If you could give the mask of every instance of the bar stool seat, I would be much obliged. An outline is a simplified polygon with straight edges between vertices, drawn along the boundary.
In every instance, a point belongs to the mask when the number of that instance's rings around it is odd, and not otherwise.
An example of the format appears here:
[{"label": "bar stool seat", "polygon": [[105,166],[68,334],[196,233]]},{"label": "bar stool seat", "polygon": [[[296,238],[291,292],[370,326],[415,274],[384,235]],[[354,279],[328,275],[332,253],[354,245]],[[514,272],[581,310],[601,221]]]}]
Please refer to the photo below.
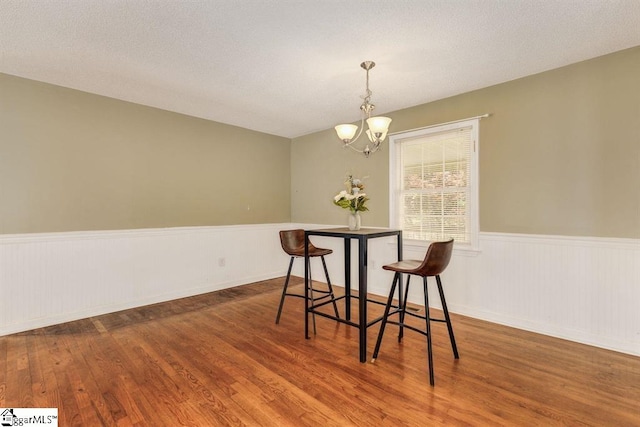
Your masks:
[{"label": "bar stool seat", "polygon": [[[309,242],[308,248],[309,260],[309,292],[311,304],[314,305],[318,302],[325,301],[332,303],[335,316],[339,318],[339,315],[335,297],[324,257],[333,253],[332,249],[319,248]],[[291,257],[290,260],[287,274],[283,288],[275,323],[279,324],[280,319],[285,299],[288,296],[304,298],[304,295],[288,292],[288,286],[293,265],[295,258],[305,258],[305,235],[303,229],[296,229],[279,231],[282,249]],[[325,277],[327,281],[326,288],[320,288],[316,282],[315,286],[311,276],[310,259],[318,257],[321,259]],[[313,320],[314,333],[316,332],[315,315],[314,313]]]},{"label": "bar stool seat", "polygon": [[[455,360],[459,358],[456,342],[441,282],[440,275],[447,267],[451,258],[454,240],[451,239],[447,241],[431,243],[423,260],[405,260],[383,266],[384,269],[395,273],[383,316],[382,321],[373,355],[372,364],[377,359],[386,325],[390,323],[399,326],[398,342],[403,339],[404,327],[417,332],[427,337],[428,364],[430,384],[434,386],[434,380],[431,331],[431,322],[441,322],[446,323]],[[407,311],[407,298],[410,282],[411,275],[423,277],[424,306],[425,312],[424,316],[412,311]],[[432,318],[430,314],[427,284],[427,278],[435,276],[439,294],[443,309],[444,319]],[[426,326],[424,330],[405,323],[406,316],[417,318],[424,320]],[[392,305],[396,287],[398,287],[398,306]],[[403,293],[401,274],[407,274],[406,286]],[[398,320],[389,320],[393,315],[397,315]]]}]

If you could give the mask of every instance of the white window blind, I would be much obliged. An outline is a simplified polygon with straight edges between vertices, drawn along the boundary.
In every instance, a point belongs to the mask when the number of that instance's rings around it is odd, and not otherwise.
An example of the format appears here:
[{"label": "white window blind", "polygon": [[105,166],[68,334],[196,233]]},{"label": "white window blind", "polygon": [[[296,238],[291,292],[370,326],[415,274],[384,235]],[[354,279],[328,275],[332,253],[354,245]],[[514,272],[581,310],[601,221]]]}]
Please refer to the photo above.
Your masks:
[{"label": "white window blind", "polygon": [[477,138],[477,128],[474,123],[462,122],[455,125],[436,127],[411,132],[406,135],[396,135],[394,141],[396,152],[396,167],[391,169],[395,184],[395,194],[391,198],[396,214],[393,226],[401,228],[405,239],[427,241],[445,240],[453,237],[458,244],[475,246],[477,233],[477,172],[475,146]]}]

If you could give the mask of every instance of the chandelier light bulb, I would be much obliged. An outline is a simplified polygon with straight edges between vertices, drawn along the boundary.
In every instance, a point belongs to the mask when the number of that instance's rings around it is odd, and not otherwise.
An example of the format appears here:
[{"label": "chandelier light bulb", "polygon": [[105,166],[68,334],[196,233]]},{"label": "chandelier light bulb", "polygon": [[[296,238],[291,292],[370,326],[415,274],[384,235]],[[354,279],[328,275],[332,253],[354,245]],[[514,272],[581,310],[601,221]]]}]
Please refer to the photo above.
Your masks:
[{"label": "chandelier light bulb", "polygon": [[334,126],[338,136],[343,142],[348,143],[352,140],[358,130],[358,126],[350,124],[341,124],[341,125]]},{"label": "chandelier light bulb", "polygon": [[386,134],[388,130],[389,125],[392,119],[385,117],[379,116],[377,117],[373,117],[366,120],[369,130],[375,135],[377,139],[381,137],[382,134]]}]

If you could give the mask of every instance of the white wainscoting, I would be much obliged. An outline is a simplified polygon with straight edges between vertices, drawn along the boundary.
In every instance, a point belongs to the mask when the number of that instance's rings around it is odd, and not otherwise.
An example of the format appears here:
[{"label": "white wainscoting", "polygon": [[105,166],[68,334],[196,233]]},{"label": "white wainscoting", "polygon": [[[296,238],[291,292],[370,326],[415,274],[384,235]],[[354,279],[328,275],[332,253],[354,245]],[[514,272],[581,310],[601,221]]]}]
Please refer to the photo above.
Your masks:
[{"label": "white wainscoting", "polygon": [[[640,240],[488,233],[480,233],[481,252],[475,253],[455,250],[451,263],[442,278],[450,311],[468,316],[514,327],[635,355],[640,355]],[[371,240],[369,250],[368,289],[372,294],[387,295],[392,279],[391,273],[380,269],[381,265],[395,260],[396,249],[393,238],[385,241]],[[329,257],[333,282],[344,284],[344,271],[341,265],[343,255],[342,242],[332,238],[318,238],[314,237],[314,243],[333,248],[336,254]],[[404,244],[404,259],[422,259],[427,249]],[[410,301],[423,305],[421,286],[413,285],[409,297]],[[434,282],[429,288],[431,305],[440,308],[436,287]],[[358,245],[354,243],[352,250],[352,271],[357,271],[355,261]]]},{"label": "white wainscoting", "polygon": [[[12,333],[100,314],[202,293],[281,276],[286,273],[288,259],[279,246],[278,231],[287,228],[327,228],[316,224],[268,224],[256,225],[94,232],[56,233],[0,236],[0,336]],[[502,324],[640,356],[640,240],[481,233],[481,252],[476,254],[457,251],[443,277],[449,308],[453,312]],[[380,267],[396,259],[395,237],[370,240],[368,273],[370,292],[386,296],[392,276]],[[334,249],[335,253],[326,258],[332,280],[337,285],[344,285],[343,240],[313,236],[317,245]],[[405,245],[404,258],[422,258],[424,249]],[[357,245],[354,241],[352,251],[352,280],[357,280]],[[410,294],[410,300],[419,304],[422,298],[416,286]],[[314,279],[324,280],[318,262],[313,264]],[[430,287],[432,304],[438,307],[435,287]],[[303,275],[303,264],[297,261],[294,274]],[[225,266],[218,265],[221,258],[225,260]]]},{"label": "white wainscoting", "polygon": [[480,233],[481,252],[477,257],[457,256],[443,278],[450,284],[446,298],[451,310],[469,316],[587,344],[640,356],[640,240],[527,235],[492,233]]},{"label": "white wainscoting", "polygon": [[288,227],[288,223],[255,225],[132,230],[11,235],[0,236],[0,335],[8,334],[120,310],[203,293],[280,276],[286,273],[288,258],[281,249],[278,236],[278,230]]}]

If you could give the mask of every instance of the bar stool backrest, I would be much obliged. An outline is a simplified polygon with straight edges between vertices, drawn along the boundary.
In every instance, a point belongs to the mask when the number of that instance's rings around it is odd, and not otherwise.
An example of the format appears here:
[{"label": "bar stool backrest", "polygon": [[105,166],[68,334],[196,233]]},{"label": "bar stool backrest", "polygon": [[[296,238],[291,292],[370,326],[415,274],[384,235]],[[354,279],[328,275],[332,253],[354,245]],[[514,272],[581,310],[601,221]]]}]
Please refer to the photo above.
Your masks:
[{"label": "bar stool backrest", "polygon": [[[280,236],[281,245],[284,251],[291,256],[304,257],[304,247],[305,235],[303,229],[295,229],[293,230],[283,230],[279,232]],[[310,241],[309,244],[309,250],[310,256],[317,256],[315,253],[316,249]]]},{"label": "bar stool backrest", "polygon": [[414,274],[424,277],[431,276],[436,276],[441,274],[445,270],[449,263],[451,258],[453,247],[454,239],[447,240],[449,241],[435,242],[431,243],[428,249],[422,264],[416,269]]}]

